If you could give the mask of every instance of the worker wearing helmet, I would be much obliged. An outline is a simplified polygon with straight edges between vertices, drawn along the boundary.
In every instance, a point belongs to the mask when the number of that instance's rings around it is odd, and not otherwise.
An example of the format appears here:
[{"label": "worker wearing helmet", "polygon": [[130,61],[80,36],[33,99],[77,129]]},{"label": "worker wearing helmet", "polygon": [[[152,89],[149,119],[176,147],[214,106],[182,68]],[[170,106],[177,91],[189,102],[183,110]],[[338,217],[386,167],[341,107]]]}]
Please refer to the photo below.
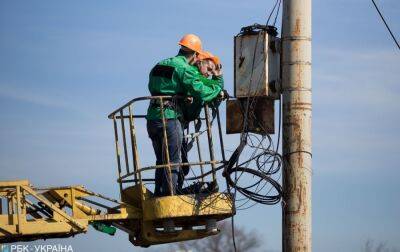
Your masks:
[{"label": "worker wearing helmet", "polygon": [[211,52],[206,51],[200,54],[199,55],[199,59],[196,64],[199,70],[202,74],[204,76],[208,78],[208,77],[213,76],[221,76],[222,74],[221,66],[220,62],[219,57],[213,55]]},{"label": "worker wearing helmet", "polygon": [[[198,60],[198,56],[202,51],[202,44],[200,38],[192,34],[187,34],[179,41],[180,48],[178,55],[161,61],[153,67],[150,73],[148,87],[152,96],[163,95],[168,95],[172,96],[176,95],[191,96],[205,102],[211,101],[221,94],[222,89],[219,84],[223,82],[222,76],[216,77],[213,81],[215,85],[205,85],[197,68],[193,66]],[[183,138],[182,121],[182,103],[174,100],[163,101],[164,113],[166,121],[166,129],[168,144],[168,150],[170,163],[181,163],[181,149]],[[165,154],[166,152],[163,148],[163,127],[162,116],[159,101],[151,100],[146,117],[148,134],[151,139],[156,157],[156,165],[166,164]],[[166,168],[156,169],[155,176],[155,196],[164,196],[179,193],[178,183],[178,179],[181,173],[181,169],[178,165],[171,167],[172,182],[172,193],[169,187],[169,177]]]},{"label": "worker wearing helmet", "polygon": [[[200,75],[200,79],[205,86],[210,86],[212,89],[214,85],[218,85],[223,91],[223,84],[221,67],[219,59],[217,56],[215,56],[209,52],[203,51],[198,55],[198,60],[193,68]],[[183,127],[184,129],[188,128],[190,122],[195,120],[199,118],[202,109],[204,105],[204,101],[200,99],[194,97],[190,97],[190,102],[186,102],[182,109],[183,119]],[[183,139],[182,145],[181,154],[182,163],[188,163],[188,153],[192,147],[193,141],[189,142],[188,139]],[[190,169],[189,165],[184,165],[180,168],[182,168],[183,173],[179,181],[179,188],[183,183],[183,179],[188,173]],[[219,106],[221,99],[216,99],[209,103],[209,106],[213,108]],[[201,125],[201,120],[197,120],[195,129],[198,130]],[[226,98],[229,96],[224,91]],[[184,189],[183,192],[189,191]]]},{"label": "worker wearing helmet", "polygon": [[[207,51],[199,53],[198,60],[196,63],[197,70],[201,76],[200,79],[204,84],[204,85],[209,86],[213,88],[213,85],[218,85],[223,91],[224,85],[222,75],[222,71],[220,61],[218,57]],[[204,103],[201,99],[192,98],[191,103],[186,105],[183,110],[183,115],[186,122],[192,121],[198,118]],[[217,82],[214,80],[219,80]]]}]

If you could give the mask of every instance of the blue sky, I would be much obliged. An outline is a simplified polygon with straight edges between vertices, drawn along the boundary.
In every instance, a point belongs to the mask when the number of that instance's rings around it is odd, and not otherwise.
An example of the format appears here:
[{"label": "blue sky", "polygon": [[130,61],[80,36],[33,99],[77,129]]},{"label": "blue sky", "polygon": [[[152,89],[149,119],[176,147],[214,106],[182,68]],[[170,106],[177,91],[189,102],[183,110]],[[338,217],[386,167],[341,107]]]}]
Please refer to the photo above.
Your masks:
[{"label": "blue sky", "polygon": [[[49,1],[5,1],[0,1],[0,162],[1,180],[29,178],[36,185],[58,185],[83,184],[91,190],[118,198],[111,122],[105,117],[109,112],[133,97],[147,95],[147,73],[158,60],[175,55],[177,48],[177,41],[184,33],[196,33],[203,39],[206,48],[219,55],[224,65],[226,88],[233,93],[232,77],[233,37],[245,24],[264,23],[273,1],[209,1]],[[389,246],[400,248],[400,171],[398,167],[400,160],[399,112],[400,106],[400,55],[369,0],[326,0],[313,2],[313,251],[361,251],[362,244],[368,239],[386,242]],[[236,224],[257,230],[261,234],[265,243],[265,250],[280,251],[281,230],[280,223],[280,205],[271,207],[259,206],[237,213]],[[133,250],[124,233],[119,232],[116,237],[108,237],[92,230],[87,234],[60,242],[74,245],[75,251],[129,251]],[[400,3],[395,0],[377,0],[395,34],[400,35]],[[236,138],[230,138],[229,142],[234,149]],[[148,145],[141,151],[151,153]],[[149,155],[144,159],[151,160],[153,156]]]}]

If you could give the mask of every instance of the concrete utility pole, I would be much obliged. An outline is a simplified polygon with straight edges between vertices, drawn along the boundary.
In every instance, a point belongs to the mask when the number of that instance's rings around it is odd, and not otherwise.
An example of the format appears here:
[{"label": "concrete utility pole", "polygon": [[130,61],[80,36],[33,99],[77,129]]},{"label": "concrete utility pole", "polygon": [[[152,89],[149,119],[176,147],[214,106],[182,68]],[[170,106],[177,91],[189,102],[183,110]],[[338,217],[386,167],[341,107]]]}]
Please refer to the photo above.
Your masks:
[{"label": "concrete utility pole", "polygon": [[283,102],[283,155],[284,159],[283,176],[284,203],[283,210],[282,244],[284,252],[295,252],[312,251],[311,242],[311,181],[312,173],[311,158],[311,116],[312,112],[311,89],[311,0],[283,0],[282,41],[282,80]]}]

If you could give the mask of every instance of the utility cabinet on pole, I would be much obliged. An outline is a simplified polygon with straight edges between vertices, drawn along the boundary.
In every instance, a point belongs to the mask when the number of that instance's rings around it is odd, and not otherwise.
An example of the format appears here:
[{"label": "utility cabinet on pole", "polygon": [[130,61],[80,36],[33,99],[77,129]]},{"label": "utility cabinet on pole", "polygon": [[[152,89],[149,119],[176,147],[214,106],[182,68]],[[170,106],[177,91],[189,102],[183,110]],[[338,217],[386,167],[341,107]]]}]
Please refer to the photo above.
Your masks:
[{"label": "utility cabinet on pole", "polygon": [[[280,39],[275,35],[277,35],[275,27],[271,27],[259,25],[257,25],[242,28],[242,33],[234,37],[234,91],[235,97],[248,97],[263,96],[272,99],[279,99],[280,95],[276,87],[277,83],[280,82]],[[256,26],[262,28],[261,30],[254,30]]]},{"label": "utility cabinet on pole", "polygon": [[311,91],[311,0],[283,0],[282,35],[282,81],[283,105],[283,202],[282,251],[287,252],[297,252],[312,251],[311,185],[312,181],[311,126],[312,108]]},{"label": "utility cabinet on pole", "polygon": [[[265,25],[255,24],[242,28],[239,34],[234,37],[234,89],[236,100],[227,100],[227,134],[231,134],[240,133],[244,131],[260,134],[275,134],[274,119],[274,100],[279,99],[280,95],[278,88],[281,82],[280,71],[280,57],[281,45],[280,38],[277,37],[277,32],[275,27]],[[244,130],[244,122],[246,118],[247,125]],[[248,103],[248,98],[252,98],[252,102]],[[249,116],[245,116],[247,110]]]}]

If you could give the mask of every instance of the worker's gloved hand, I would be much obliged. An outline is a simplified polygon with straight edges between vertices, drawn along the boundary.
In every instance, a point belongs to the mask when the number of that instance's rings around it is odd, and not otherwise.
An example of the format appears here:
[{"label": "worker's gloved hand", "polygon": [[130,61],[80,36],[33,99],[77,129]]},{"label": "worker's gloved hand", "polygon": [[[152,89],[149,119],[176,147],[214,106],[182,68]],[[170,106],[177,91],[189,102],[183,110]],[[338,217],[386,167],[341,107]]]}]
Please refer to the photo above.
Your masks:
[{"label": "worker's gloved hand", "polygon": [[217,64],[216,66],[215,64],[215,67],[212,72],[213,75],[218,77],[223,75],[222,66],[221,64]]},{"label": "worker's gloved hand", "polygon": [[187,97],[185,97],[185,103],[190,104],[194,103],[193,102],[193,97],[189,96]]},{"label": "worker's gloved hand", "polygon": [[229,92],[228,94],[227,90],[223,89],[225,90],[222,90],[218,96],[219,99],[221,100],[225,100],[229,99]]}]

